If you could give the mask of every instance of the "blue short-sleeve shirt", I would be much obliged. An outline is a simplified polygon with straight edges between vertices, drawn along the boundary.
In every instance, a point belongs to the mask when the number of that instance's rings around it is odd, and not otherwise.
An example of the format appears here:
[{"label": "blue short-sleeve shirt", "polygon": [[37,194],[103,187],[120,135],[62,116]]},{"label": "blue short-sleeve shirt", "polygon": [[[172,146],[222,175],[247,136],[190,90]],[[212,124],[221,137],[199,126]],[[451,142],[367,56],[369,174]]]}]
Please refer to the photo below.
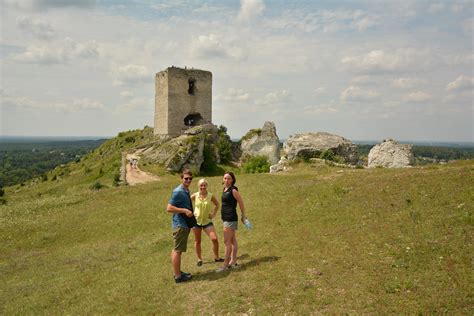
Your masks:
[{"label": "blue short-sleeve shirt", "polygon": [[[168,203],[176,207],[180,208],[184,208],[192,210],[192,206],[189,191],[185,190],[184,185],[180,185],[174,189]],[[172,215],[172,229],[179,227],[189,228],[184,218],[179,214],[176,213]]]}]

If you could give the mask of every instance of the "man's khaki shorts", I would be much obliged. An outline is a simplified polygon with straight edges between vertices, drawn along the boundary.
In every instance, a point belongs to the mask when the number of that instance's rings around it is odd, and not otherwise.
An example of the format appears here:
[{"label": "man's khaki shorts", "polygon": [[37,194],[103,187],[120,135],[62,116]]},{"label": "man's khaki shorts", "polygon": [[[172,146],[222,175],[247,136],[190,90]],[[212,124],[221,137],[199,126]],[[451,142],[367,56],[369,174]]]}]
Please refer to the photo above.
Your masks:
[{"label": "man's khaki shorts", "polygon": [[173,230],[174,248],[172,248],[176,251],[182,252],[186,252],[187,246],[187,242],[190,231],[190,228],[178,227]]}]

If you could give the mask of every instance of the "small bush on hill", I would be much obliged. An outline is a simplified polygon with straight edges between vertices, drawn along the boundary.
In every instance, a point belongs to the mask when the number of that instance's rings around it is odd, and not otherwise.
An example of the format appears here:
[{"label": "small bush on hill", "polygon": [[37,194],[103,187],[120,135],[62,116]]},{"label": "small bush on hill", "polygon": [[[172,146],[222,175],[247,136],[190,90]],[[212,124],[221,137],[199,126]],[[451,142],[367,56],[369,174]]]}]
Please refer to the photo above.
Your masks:
[{"label": "small bush on hill", "polygon": [[105,186],[102,184],[100,183],[102,182],[96,181],[91,187],[92,190],[99,190]]},{"label": "small bush on hill", "polygon": [[242,166],[243,172],[248,173],[265,173],[269,172],[270,168],[270,163],[268,162],[268,158],[265,156],[254,156],[249,158],[244,162]]},{"label": "small bush on hill", "polygon": [[115,186],[119,186],[120,184],[120,173],[116,173],[114,174],[113,185]]},{"label": "small bush on hill", "polygon": [[324,151],[320,154],[320,159],[323,159],[333,161],[335,157],[335,155],[333,151],[330,149],[328,149]]}]

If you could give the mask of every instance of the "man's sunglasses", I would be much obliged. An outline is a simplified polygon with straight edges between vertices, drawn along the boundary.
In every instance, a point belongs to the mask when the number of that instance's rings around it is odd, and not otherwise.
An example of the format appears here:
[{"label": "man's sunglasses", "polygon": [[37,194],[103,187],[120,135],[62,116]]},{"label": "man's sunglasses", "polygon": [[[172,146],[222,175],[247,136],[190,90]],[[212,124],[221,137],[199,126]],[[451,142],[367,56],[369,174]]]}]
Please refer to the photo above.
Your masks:
[{"label": "man's sunglasses", "polygon": [[185,177],[182,179],[191,181],[193,178],[194,177]]}]

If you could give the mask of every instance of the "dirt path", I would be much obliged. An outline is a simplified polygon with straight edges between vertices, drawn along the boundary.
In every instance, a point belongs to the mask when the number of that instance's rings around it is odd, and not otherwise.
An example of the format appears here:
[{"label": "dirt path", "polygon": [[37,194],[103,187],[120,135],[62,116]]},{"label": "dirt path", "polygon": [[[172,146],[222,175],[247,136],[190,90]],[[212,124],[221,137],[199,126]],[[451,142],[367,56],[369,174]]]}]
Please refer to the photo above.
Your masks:
[{"label": "dirt path", "polygon": [[132,168],[132,167],[129,162],[128,164],[127,162],[126,173],[126,181],[128,185],[133,185],[145,183],[154,181],[158,181],[161,179],[158,177],[150,174],[146,172],[142,171],[137,167]]}]

